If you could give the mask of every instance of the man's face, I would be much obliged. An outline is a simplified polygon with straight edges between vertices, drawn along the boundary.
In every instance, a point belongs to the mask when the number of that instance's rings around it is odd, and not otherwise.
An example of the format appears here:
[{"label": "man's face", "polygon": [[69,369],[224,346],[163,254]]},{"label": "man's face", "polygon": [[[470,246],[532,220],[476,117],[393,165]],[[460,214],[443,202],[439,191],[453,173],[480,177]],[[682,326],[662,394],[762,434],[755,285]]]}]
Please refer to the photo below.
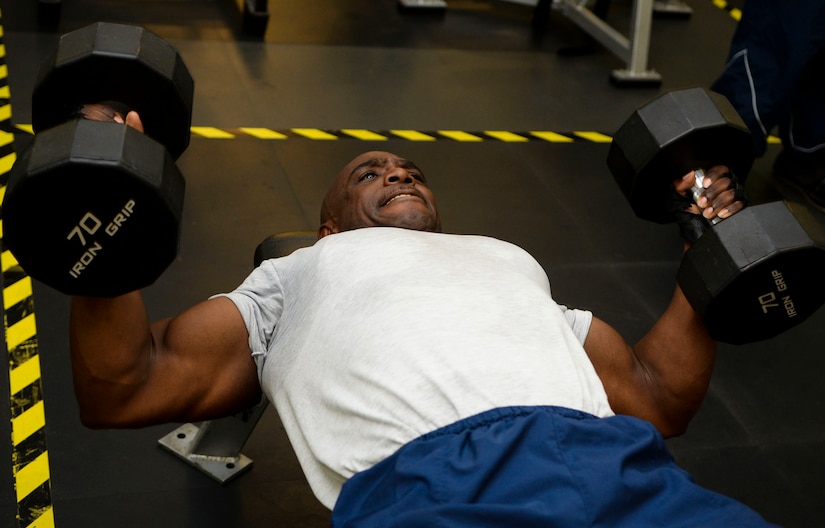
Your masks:
[{"label": "man's face", "polygon": [[423,231],[439,232],[441,227],[434,196],[427,186],[425,177],[414,163],[387,152],[367,152],[355,158],[341,172],[324,200],[324,212],[318,238],[334,233],[366,227],[397,227]]}]

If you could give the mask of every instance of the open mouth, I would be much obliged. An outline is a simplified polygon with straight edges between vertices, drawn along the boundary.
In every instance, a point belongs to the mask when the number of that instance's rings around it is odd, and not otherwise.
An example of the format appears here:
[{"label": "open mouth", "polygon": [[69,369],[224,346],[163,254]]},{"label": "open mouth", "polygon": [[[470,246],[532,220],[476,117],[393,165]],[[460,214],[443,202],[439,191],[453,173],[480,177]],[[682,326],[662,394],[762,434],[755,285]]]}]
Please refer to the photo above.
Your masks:
[{"label": "open mouth", "polygon": [[404,199],[411,198],[420,199],[417,195],[409,193],[401,193],[403,194],[398,194],[392,197],[387,201],[383,204],[383,206],[387,206],[396,201],[400,199]]}]

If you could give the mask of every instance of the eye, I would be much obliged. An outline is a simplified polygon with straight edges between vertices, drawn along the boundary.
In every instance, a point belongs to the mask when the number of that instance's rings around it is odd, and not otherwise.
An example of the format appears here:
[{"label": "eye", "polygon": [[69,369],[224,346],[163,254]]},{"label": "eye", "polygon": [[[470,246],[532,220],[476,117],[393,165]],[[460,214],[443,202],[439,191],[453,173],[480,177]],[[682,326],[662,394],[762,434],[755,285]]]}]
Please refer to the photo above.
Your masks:
[{"label": "eye", "polygon": [[371,180],[377,178],[378,176],[375,172],[371,171],[368,171],[364,173],[358,178],[359,183],[361,181]]}]

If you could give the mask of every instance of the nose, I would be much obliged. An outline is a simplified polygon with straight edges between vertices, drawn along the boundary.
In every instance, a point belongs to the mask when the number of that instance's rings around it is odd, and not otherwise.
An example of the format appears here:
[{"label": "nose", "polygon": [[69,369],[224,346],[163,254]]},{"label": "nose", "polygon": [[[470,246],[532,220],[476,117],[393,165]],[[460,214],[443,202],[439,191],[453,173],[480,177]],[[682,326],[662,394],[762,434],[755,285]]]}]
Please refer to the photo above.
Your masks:
[{"label": "nose", "polygon": [[385,177],[384,179],[385,185],[396,184],[404,184],[415,185],[415,179],[404,167],[394,167],[385,173]]}]

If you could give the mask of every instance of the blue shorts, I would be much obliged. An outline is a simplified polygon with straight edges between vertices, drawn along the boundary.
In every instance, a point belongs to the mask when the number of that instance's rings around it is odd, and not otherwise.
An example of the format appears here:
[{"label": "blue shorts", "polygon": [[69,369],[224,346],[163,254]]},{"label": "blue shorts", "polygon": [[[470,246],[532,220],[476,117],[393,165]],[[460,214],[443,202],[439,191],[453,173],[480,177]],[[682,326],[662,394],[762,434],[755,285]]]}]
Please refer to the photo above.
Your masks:
[{"label": "blue shorts", "polygon": [[758,514],[736,501],[697,486],[686,472],[676,466],[657,430],[648,422],[625,416],[598,418],[586,413],[555,407],[508,407],[488,411],[440,429],[412,441],[369,470],[356,474],[344,486],[332,513],[332,527],[362,528],[531,527],[581,526],[628,527],[770,527]]}]

